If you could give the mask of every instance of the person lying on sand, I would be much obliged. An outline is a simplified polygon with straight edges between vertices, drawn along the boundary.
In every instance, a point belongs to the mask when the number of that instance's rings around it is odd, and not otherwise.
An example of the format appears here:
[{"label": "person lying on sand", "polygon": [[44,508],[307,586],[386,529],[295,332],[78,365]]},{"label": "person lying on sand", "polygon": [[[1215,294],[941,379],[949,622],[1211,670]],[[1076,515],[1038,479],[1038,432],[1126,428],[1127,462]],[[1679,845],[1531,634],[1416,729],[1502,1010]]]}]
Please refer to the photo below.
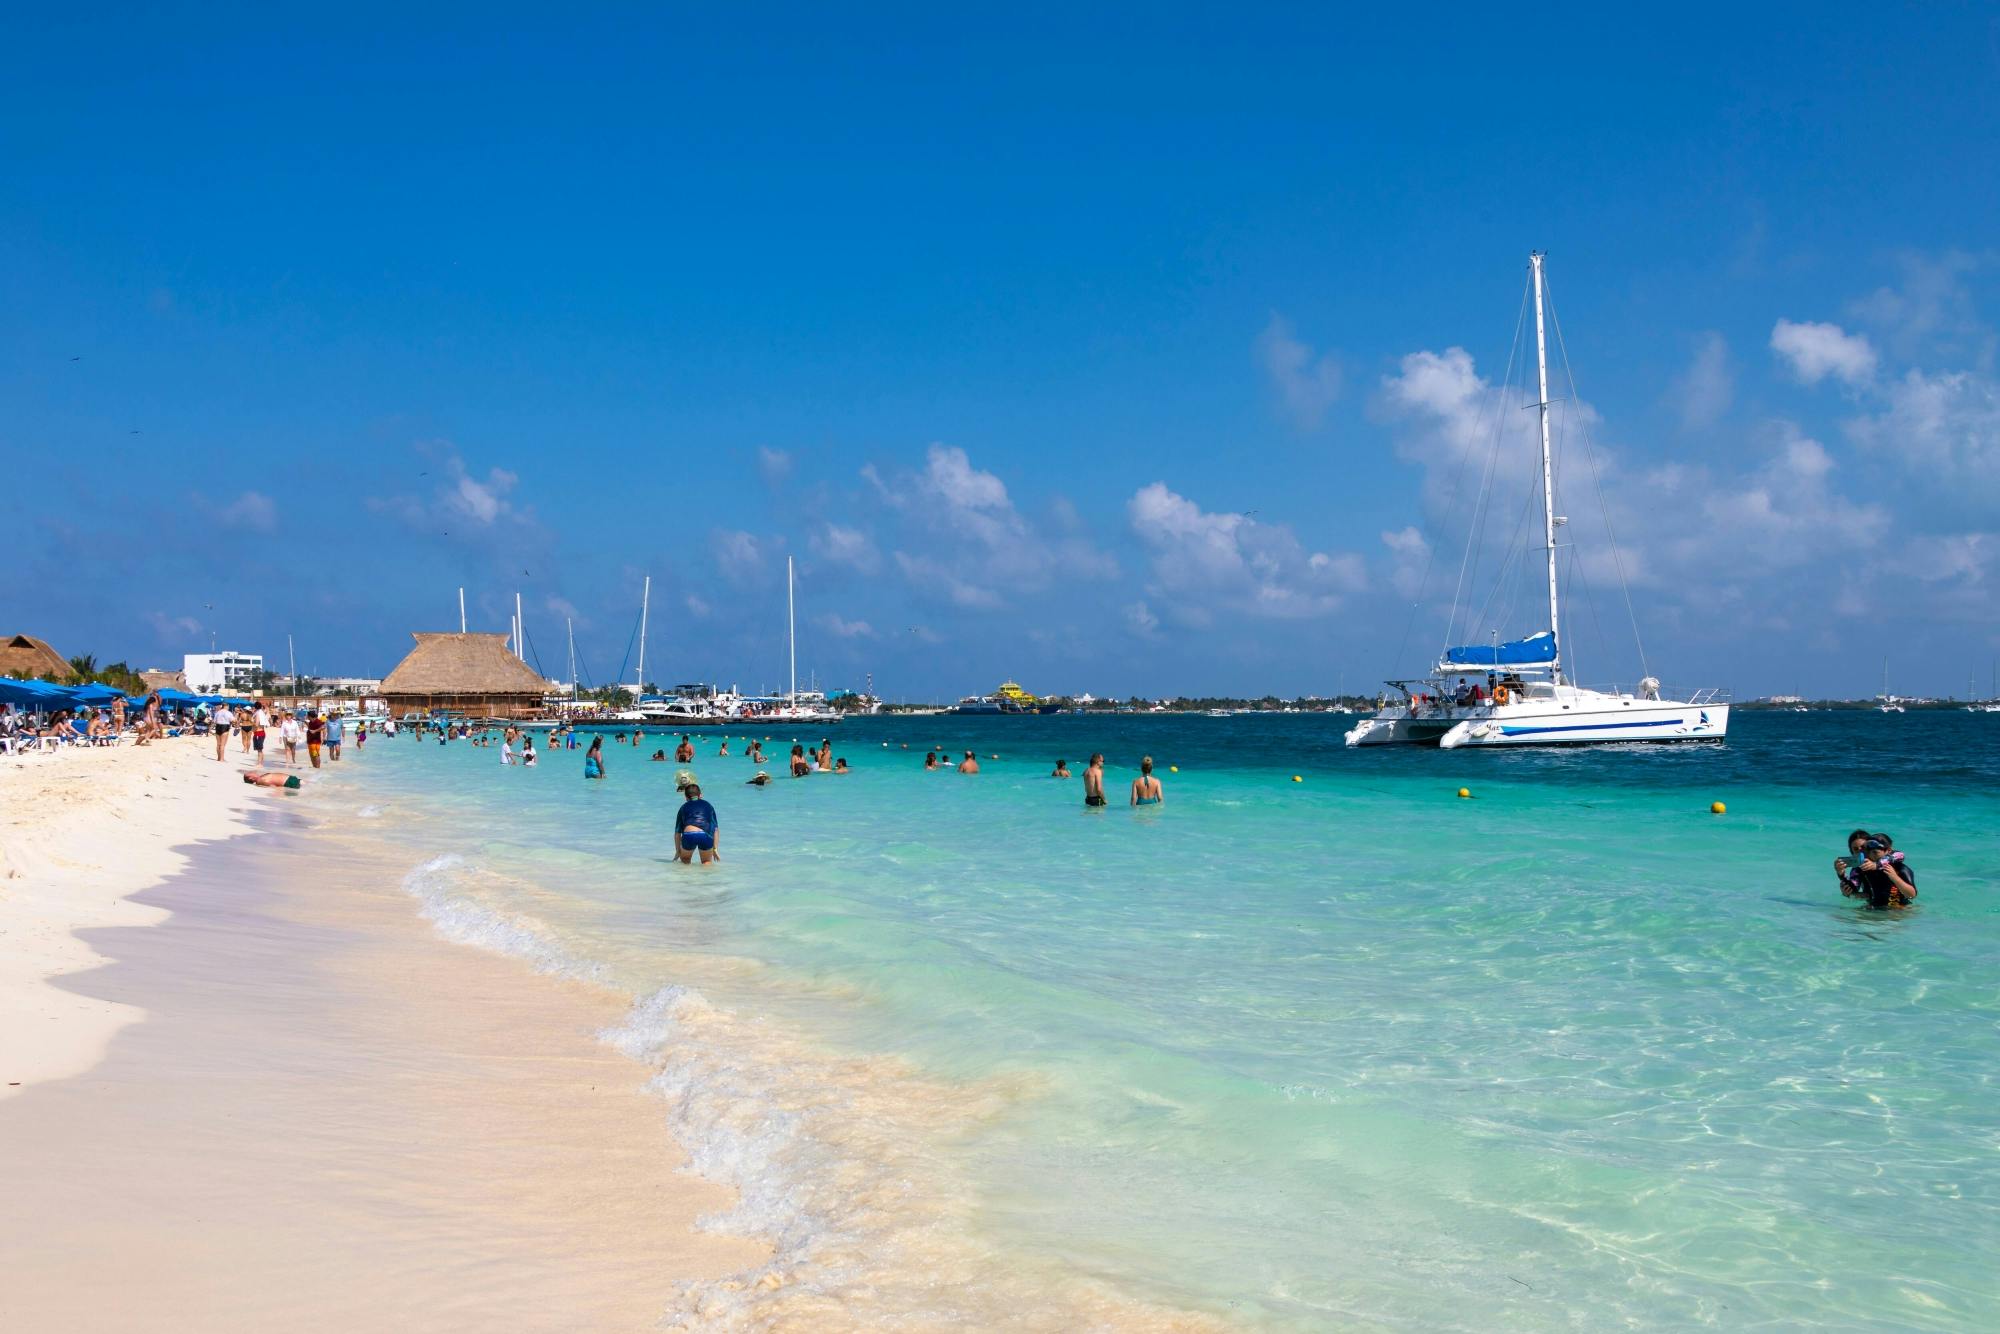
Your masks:
[{"label": "person lying on sand", "polygon": [[285,775],[273,772],[244,772],[243,781],[247,784],[271,788],[295,790],[301,787],[301,780],[295,775]]}]

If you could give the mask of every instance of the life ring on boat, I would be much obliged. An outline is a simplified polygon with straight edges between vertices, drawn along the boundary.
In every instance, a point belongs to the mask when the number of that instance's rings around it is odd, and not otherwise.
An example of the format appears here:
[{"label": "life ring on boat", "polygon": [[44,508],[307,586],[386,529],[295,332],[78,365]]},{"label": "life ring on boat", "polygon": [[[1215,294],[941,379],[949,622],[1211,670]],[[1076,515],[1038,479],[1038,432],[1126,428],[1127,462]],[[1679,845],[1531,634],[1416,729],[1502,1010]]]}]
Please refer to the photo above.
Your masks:
[{"label": "life ring on boat", "polygon": [[1497,705],[1503,705],[1509,703],[1512,697],[1512,691],[1506,684],[1495,685],[1493,692],[1493,702]]}]

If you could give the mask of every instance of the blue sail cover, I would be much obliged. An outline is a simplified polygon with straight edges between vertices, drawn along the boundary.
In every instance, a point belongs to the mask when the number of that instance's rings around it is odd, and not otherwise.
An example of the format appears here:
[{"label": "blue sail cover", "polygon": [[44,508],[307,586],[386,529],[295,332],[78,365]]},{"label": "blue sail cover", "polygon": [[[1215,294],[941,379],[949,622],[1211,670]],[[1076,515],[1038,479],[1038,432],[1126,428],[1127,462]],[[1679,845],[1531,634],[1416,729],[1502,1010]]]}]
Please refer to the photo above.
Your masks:
[{"label": "blue sail cover", "polygon": [[1441,665],[1448,667],[1481,667],[1531,666],[1554,663],[1556,655],[1556,642],[1553,632],[1544,631],[1517,641],[1502,642],[1497,645],[1473,645],[1453,647],[1446,650]]}]

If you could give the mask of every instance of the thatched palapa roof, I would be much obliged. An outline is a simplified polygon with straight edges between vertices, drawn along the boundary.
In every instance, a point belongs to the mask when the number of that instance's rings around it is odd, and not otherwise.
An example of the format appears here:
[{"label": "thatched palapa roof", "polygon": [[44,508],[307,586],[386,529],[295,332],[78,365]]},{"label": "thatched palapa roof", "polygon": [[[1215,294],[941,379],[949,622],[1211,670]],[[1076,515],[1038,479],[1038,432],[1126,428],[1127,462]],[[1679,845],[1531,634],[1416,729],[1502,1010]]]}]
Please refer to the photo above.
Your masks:
[{"label": "thatched palapa roof", "polygon": [[32,679],[51,674],[66,678],[72,674],[69,664],[45,641],[23,634],[15,634],[0,641],[0,676],[18,679]]},{"label": "thatched palapa roof", "polygon": [[386,697],[447,697],[540,696],[549,688],[542,677],[508,650],[505,635],[481,633],[412,632],[417,645],[383,681],[380,693]]}]

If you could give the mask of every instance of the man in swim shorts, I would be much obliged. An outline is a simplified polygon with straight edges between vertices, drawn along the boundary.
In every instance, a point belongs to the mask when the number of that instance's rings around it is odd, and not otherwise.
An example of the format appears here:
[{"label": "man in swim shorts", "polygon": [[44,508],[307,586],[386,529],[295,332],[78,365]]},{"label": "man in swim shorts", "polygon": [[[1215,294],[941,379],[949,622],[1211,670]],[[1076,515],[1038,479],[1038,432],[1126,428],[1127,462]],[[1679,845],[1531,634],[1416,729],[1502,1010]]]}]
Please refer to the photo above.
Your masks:
[{"label": "man in swim shorts", "polygon": [[1103,788],[1103,756],[1099,753],[1093,753],[1084,774],[1085,807],[1103,807],[1107,804]]},{"label": "man in swim shorts", "polygon": [[690,783],[683,790],[686,798],[675,819],[677,859],[684,864],[691,864],[695,853],[699,851],[702,864],[707,865],[718,860],[715,848],[719,821],[714,807],[703,798],[698,784]]}]

